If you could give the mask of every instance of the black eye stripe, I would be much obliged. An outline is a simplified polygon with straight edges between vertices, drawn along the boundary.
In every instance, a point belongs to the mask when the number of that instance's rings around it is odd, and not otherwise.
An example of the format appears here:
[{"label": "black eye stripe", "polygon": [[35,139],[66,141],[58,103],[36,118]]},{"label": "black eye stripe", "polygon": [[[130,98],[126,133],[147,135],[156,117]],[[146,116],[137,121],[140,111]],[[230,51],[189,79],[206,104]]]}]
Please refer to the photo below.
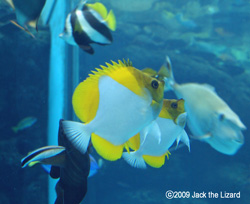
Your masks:
[{"label": "black eye stripe", "polygon": [[159,85],[158,81],[156,80],[154,80],[151,82],[151,86],[155,89],[157,89]]}]

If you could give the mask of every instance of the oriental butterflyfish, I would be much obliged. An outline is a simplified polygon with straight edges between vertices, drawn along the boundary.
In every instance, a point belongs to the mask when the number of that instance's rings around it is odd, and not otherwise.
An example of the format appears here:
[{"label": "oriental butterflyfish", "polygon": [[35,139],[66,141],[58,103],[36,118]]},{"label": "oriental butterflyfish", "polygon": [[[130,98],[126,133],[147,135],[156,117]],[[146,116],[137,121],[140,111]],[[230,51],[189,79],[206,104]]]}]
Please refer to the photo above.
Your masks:
[{"label": "oriental butterflyfish", "polygon": [[[123,62],[119,60],[118,63],[112,62],[112,64],[106,63],[107,67],[101,66],[102,69],[97,69],[90,74],[88,78],[79,84],[75,90],[72,99],[73,109],[77,116],[83,123],[68,121],[64,121],[63,124],[66,135],[79,151],[86,152],[90,138],[94,147],[99,155],[108,160],[113,161],[121,158],[124,146],[126,142],[144,128],[151,125],[151,122],[157,118],[161,110],[163,104],[164,82],[148,75],[133,67],[131,61]],[[158,140],[160,140],[160,133],[159,136]]]},{"label": "oriental butterflyfish", "polygon": [[193,135],[191,137],[208,143],[216,150],[224,154],[230,155],[234,155],[238,150],[244,143],[244,137],[241,131],[246,129],[245,125],[241,121],[237,114],[231,110],[231,109],[223,99],[219,97],[212,86],[207,84],[190,83],[180,84],[176,83],[174,79],[170,60],[167,56],[166,61],[166,67],[169,73],[169,77],[165,79],[165,91],[169,90],[169,89],[173,90],[178,98],[183,98],[185,101],[185,109],[187,113],[187,124],[190,130]]},{"label": "oriental butterflyfish", "polygon": [[42,11],[46,2],[46,0],[5,0],[15,11],[17,22],[12,20],[11,21],[12,23],[28,33],[29,34],[34,38],[34,35],[28,30],[28,26],[35,28],[38,30],[37,27],[38,21]]},{"label": "oriental butterflyfish", "polygon": [[93,55],[94,51],[90,44],[93,43],[103,45],[107,45],[112,43],[113,39],[110,30],[115,31],[116,27],[116,22],[115,15],[111,9],[108,14],[106,7],[102,3],[98,2],[91,4],[86,4],[86,1],[81,1],[78,5],[73,11],[69,13],[66,19],[64,31],[59,36],[65,40],[68,43],[72,45],[78,45],[82,49],[88,53]]},{"label": "oriental butterflyfish", "polygon": [[151,166],[156,168],[160,168],[165,162],[165,155],[168,159],[170,153],[168,151],[173,144],[175,140],[178,146],[179,141],[181,141],[190,148],[189,137],[184,129],[186,122],[186,113],[184,109],[184,99],[177,100],[173,99],[172,100],[164,99],[162,109],[158,117],[155,121],[160,129],[161,137],[161,142],[159,143],[156,136],[157,132],[154,128],[150,129],[146,137],[142,131],[134,137],[130,138],[128,144],[130,148],[136,150],[133,152],[125,152],[122,156],[131,166],[139,168],[146,168],[146,163]]}]

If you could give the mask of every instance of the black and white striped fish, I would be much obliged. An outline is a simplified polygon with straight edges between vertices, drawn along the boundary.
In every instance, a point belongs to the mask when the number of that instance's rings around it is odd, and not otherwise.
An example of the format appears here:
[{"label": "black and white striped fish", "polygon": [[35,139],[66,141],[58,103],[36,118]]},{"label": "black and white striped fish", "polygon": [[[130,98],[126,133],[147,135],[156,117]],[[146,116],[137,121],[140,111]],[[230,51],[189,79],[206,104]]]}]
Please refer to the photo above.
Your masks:
[{"label": "black and white striped fish", "polygon": [[94,52],[93,48],[89,45],[92,43],[103,45],[111,44],[113,40],[110,30],[114,31],[116,28],[116,20],[114,14],[112,10],[108,13],[106,7],[102,4],[98,2],[93,4],[86,4],[86,1],[81,1],[77,7],[73,11],[69,13],[66,19],[65,25],[64,32],[59,35],[68,43],[72,45],[78,45],[82,49],[92,55]]}]

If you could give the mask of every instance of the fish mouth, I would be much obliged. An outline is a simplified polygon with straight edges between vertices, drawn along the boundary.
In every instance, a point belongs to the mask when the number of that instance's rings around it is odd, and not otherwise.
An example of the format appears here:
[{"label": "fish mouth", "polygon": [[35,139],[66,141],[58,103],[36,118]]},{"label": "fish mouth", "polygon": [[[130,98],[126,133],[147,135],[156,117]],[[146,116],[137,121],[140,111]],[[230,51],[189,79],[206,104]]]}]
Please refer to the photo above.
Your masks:
[{"label": "fish mouth", "polygon": [[237,136],[237,138],[233,140],[234,142],[238,144],[242,144],[243,145],[245,141],[243,134],[240,132]]}]

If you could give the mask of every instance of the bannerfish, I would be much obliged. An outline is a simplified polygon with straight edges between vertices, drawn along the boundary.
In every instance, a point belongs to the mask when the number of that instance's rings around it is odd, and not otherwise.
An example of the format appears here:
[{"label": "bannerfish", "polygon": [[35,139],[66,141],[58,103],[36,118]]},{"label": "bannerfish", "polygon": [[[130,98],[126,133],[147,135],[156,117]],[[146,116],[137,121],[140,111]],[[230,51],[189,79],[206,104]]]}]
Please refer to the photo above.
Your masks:
[{"label": "bannerfish", "polygon": [[108,13],[106,7],[102,3],[98,2],[91,4],[86,4],[86,1],[81,1],[78,5],[73,11],[69,13],[66,19],[65,25],[64,32],[59,35],[62,38],[68,43],[72,45],[78,45],[82,49],[88,53],[93,55],[94,51],[90,44],[95,43],[101,45],[107,45],[112,43],[113,39],[110,30],[115,31],[116,27],[116,21],[115,16],[112,10]]},{"label": "bannerfish", "polygon": [[90,168],[90,157],[87,151],[84,155],[76,149],[74,147],[67,139],[64,133],[62,125],[62,120],[60,120],[58,135],[58,142],[59,146],[48,146],[40,148],[34,151],[27,156],[22,159],[21,162],[22,167],[26,167],[29,163],[37,161],[43,164],[48,164],[52,165],[50,172],[50,176],[53,178],[60,178],[56,185],[56,190],[57,196],[55,204],[60,204],[64,203],[69,204],[78,204],[82,201],[86,194],[87,190],[87,179],[89,174]]},{"label": "bannerfish", "polygon": [[27,26],[29,26],[37,29],[37,27],[38,21],[46,1],[47,0],[5,0],[15,11],[17,22],[13,21],[10,21],[14,24],[20,28],[24,30],[28,33],[34,37],[33,34],[30,33]]},{"label": "bannerfish", "polygon": [[237,114],[233,112],[223,99],[219,97],[212,86],[207,84],[201,85],[203,84],[193,83],[179,84],[175,82],[173,75],[170,59],[167,56],[166,61],[167,64],[166,67],[169,72],[169,78],[165,79],[166,84],[165,89],[167,90],[171,89],[174,91],[178,98],[183,98],[185,101],[185,109],[187,112],[187,124],[195,139],[201,140],[211,145],[211,147],[224,154],[230,155],[234,155],[237,151],[244,143],[244,137],[241,131],[246,129],[245,125],[241,121]]},{"label": "bannerfish", "polygon": [[35,117],[26,117],[19,122],[18,123],[17,125],[12,127],[12,130],[16,133],[21,130],[31,127],[35,122],[36,124],[37,118]]},{"label": "bannerfish", "polygon": [[128,139],[135,135],[140,131],[151,123],[160,113],[163,103],[164,82],[148,75],[133,67],[129,60],[123,62],[119,60],[118,63],[112,61],[112,64],[106,63],[107,67],[101,66],[102,69],[97,69],[90,74],[88,78],[79,84],[75,90],[72,99],[73,108],[76,115],[83,123],[68,121],[63,121],[63,126],[67,137],[80,152],[85,153],[89,144],[90,137],[94,147],[99,155],[108,160],[113,161],[121,158],[124,146]]},{"label": "bannerfish", "polygon": [[184,129],[186,122],[186,113],[184,109],[184,99],[177,100],[173,99],[172,100],[164,99],[162,109],[158,117],[155,121],[158,125],[160,129],[161,135],[161,142],[159,143],[156,136],[154,129],[150,129],[146,137],[142,137],[144,136],[141,132],[135,136],[129,139],[129,144],[130,148],[134,149],[134,152],[125,152],[122,156],[131,166],[139,168],[146,168],[146,163],[151,166],[156,168],[160,168],[165,162],[165,156],[169,157],[169,148],[173,145],[174,141],[177,141],[177,146],[180,140],[190,148],[188,135]]}]

